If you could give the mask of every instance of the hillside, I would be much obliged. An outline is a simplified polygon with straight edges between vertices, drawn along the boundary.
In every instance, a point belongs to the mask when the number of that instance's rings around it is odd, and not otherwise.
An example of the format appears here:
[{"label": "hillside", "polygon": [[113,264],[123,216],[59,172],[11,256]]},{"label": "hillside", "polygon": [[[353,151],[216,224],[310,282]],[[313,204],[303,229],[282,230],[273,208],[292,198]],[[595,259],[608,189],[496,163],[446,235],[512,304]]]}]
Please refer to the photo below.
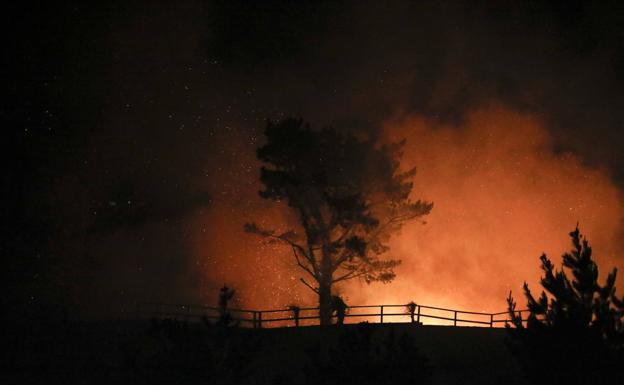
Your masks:
[{"label": "hillside", "polygon": [[[406,333],[413,337],[416,347],[429,359],[433,369],[432,384],[525,384],[521,371],[513,357],[505,346],[506,330],[497,328],[493,329],[469,327],[431,326],[415,327],[409,324],[397,324],[369,325],[375,329],[373,339],[382,340],[381,336],[385,336],[393,330],[395,334]],[[269,343],[255,364],[256,378],[268,379],[278,374],[282,374],[293,379],[297,383],[303,383],[304,368],[307,357],[303,351],[322,339],[335,341],[341,330],[334,328],[323,330],[318,327],[273,329],[263,331],[264,337]],[[347,325],[346,328],[357,328],[359,325]],[[284,364],[275,365],[276,361]]]},{"label": "hillside", "polygon": [[[94,384],[123,383],[167,383],[171,380],[180,383],[223,383],[263,384],[305,383],[310,373],[317,370],[309,356],[316,346],[332,348],[346,331],[359,332],[363,327],[371,332],[373,344],[382,345],[390,332],[397,336],[403,333],[411,336],[420,353],[427,358],[432,369],[431,384],[524,384],[520,369],[504,344],[506,333],[504,329],[434,326],[415,326],[408,324],[374,324],[324,328],[317,327],[285,328],[254,330],[246,329],[230,330],[226,339],[221,335],[210,334],[205,325],[191,324],[177,331],[174,337],[166,333],[155,333],[146,322],[112,321],[108,322],[21,325],[6,329],[5,339],[8,353],[4,360],[9,383],[22,384],[30,383],[63,384],[83,383]],[[214,354],[214,348],[219,346],[225,351],[236,352],[228,355]]]}]

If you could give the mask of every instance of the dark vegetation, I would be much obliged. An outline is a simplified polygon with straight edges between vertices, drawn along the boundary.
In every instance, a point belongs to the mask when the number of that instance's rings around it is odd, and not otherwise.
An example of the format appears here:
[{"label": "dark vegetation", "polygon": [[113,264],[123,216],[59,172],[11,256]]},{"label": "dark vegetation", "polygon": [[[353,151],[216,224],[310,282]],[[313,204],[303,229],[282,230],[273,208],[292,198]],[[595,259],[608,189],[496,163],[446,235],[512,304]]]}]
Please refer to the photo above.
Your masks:
[{"label": "dark vegetation", "polygon": [[529,313],[526,323],[516,309],[516,304],[510,292],[508,303],[512,326],[508,325],[511,337],[510,347],[522,364],[529,379],[536,384],[612,384],[622,380],[621,375],[624,364],[624,298],[617,298],[615,286],[617,269],[612,269],[602,286],[598,281],[598,266],[592,258],[592,249],[577,227],[571,234],[573,249],[563,255],[563,268],[558,272],[546,254],[540,257],[543,276],[540,281],[544,289],[539,297],[535,298],[525,282],[524,287]]},{"label": "dark vegetation", "polygon": [[[204,329],[194,328],[183,322],[168,320],[152,320],[149,336],[157,341],[158,347],[155,353],[140,365],[136,365],[138,354],[126,359],[129,383],[178,384],[208,383],[213,384],[236,384],[259,383],[276,384],[297,382],[296,375],[290,368],[284,367],[280,357],[262,357],[264,367],[258,367],[256,361],[261,355],[266,354],[267,345],[274,343],[270,331],[256,331],[210,324]],[[311,344],[290,346],[301,358],[305,384],[375,384],[382,383],[405,384],[427,384],[433,372],[428,359],[421,353],[410,335],[392,330],[386,333],[379,333],[379,325],[363,323],[337,329],[335,334],[327,334],[321,329]]]},{"label": "dark vegetation", "polygon": [[[395,278],[394,269],[401,261],[383,257],[389,250],[387,242],[405,223],[426,216],[434,206],[431,202],[410,200],[415,169],[401,171],[399,161],[404,143],[385,145],[331,128],[313,130],[300,120],[290,118],[276,123],[268,122],[265,132],[267,143],[257,150],[258,159],[263,162],[260,179],[265,188],[259,193],[262,198],[285,203],[296,213],[299,227],[282,232],[262,228],[254,223],[245,224],[246,231],[265,237],[272,242],[279,242],[291,248],[296,263],[306,276],[300,280],[318,295],[321,325],[329,325],[331,321],[333,295],[332,286],[338,282],[358,278],[368,283],[376,281],[389,282]],[[313,279],[313,284],[308,283],[305,279]]]},{"label": "dark vegetation", "polygon": [[335,315],[336,320],[336,324],[340,325],[344,324],[344,320],[346,313],[348,310],[348,306],[340,296],[333,295],[331,300],[331,304],[330,306],[332,319]]},{"label": "dark vegetation", "polygon": [[260,340],[249,330],[238,328],[228,327],[219,323],[215,325],[207,324],[203,328],[189,327],[188,323],[171,320],[159,320],[153,319],[148,334],[156,344],[157,348],[151,356],[144,357],[143,365],[134,364],[139,356],[131,356],[126,360],[129,383],[166,384],[197,384],[201,383],[218,384],[238,384],[249,378],[253,374],[250,368],[250,363],[261,347]]},{"label": "dark vegetation", "polygon": [[[228,306],[230,301],[234,297],[235,291],[225,285],[219,291],[218,305],[219,313],[219,319],[217,325],[224,327],[238,325],[238,322],[234,320],[229,310]],[[204,322],[209,323],[208,319],[204,319]]]},{"label": "dark vegetation", "polygon": [[373,334],[379,325],[360,323],[356,328],[345,329],[334,346],[325,346],[320,342],[306,352],[311,361],[306,370],[307,384],[347,385],[368,384],[424,384],[429,382],[432,372],[432,368],[427,357],[420,352],[411,336],[405,333],[396,334],[393,329],[380,341],[375,341]]},{"label": "dark vegetation", "polygon": [[291,310],[293,314],[292,314],[295,324],[296,328],[297,327],[299,326],[300,318],[300,307],[297,305],[296,305],[293,304],[288,306],[289,310]]},{"label": "dark vegetation", "polygon": [[7,365],[3,383],[29,384],[240,384],[248,380],[252,374],[250,364],[262,346],[260,336],[251,329],[239,328],[228,311],[228,302],[234,297],[234,291],[224,285],[219,294],[218,304],[220,310],[218,318],[214,323],[205,318],[201,323],[171,318],[152,318],[149,322],[141,321],[61,322],[12,325],[10,334],[4,335],[3,342],[8,353],[3,364]]},{"label": "dark vegetation", "polygon": [[477,385],[492,384],[523,385],[522,372],[503,342],[507,332],[500,328],[483,328],[432,326],[414,327],[412,323],[394,324],[351,324],[327,327],[299,327],[252,329],[229,327],[171,319],[133,321],[73,322],[62,324],[24,324],[3,335],[3,384],[203,384],[275,384],[336,383],[340,378],[349,383],[406,383],[411,378],[413,383]]},{"label": "dark vegetation", "polygon": [[5,336],[5,347],[11,351],[5,358],[6,369],[3,375],[3,384],[275,384],[283,383],[336,384],[365,384],[383,382],[423,384],[431,377],[432,369],[427,359],[418,349],[412,338],[404,332],[394,332],[378,325],[356,325],[334,326],[325,331],[321,328],[250,329],[234,326],[228,327],[217,323],[196,323],[170,319],[153,319],[148,322],[108,322],[88,324],[39,325],[37,329],[31,326],[22,328],[20,335]]},{"label": "dark vegetation", "polygon": [[[307,337],[306,342],[299,344],[296,336],[287,337],[282,348],[289,352],[270,353],[276,337],[274,330],[242,328],[234,319],[228,306],[235,294],[234,290],[224,285],[219,292],[218,303],[219,316],[215,319],[204,317],[200,323],[172,318],[152,318],[148,321],[111,321],[89,324],[63,322],[32,325],[23,325],[19,332],[4,338],[11,353],[6,361],[11,369],[6,374],[7,383],[24,384],[225,384],[269,384],[294,383],[327,384],[369,384],[390,381],[397,384],[407,383],[422,384],[429,380],[432,370],[427,358],[419,351],[411,337],[405,332],[374,333],[380,330],[379,325],[364,323],[359,325],[343,326],[346,305],[339,296],[333,296],[332,307],[337,326],[323,327],[311,333],[299,328]],[[296,355],[299,366],[306,373],[303,381],[291,368],[282,366],[285,357]],[[293,315],[298,318],[299,306],[290,305]]]},{"label": "dark vegetation", "polygon": [[406,313],[409,314],[411,323],[416,323],[420,325],[422,325],[423,324],[419,321],[415,321],[415,313],[418,305],[415,302],[411,301],[406,306]]}]

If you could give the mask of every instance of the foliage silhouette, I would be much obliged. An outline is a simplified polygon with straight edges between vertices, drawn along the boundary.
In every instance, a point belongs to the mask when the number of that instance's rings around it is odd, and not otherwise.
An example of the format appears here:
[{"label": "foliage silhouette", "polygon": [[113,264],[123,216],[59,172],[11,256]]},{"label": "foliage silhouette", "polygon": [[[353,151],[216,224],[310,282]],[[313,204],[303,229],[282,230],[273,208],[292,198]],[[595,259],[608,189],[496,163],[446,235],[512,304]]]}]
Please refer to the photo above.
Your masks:
[{"label": "foliage silhouette", "polygon": [[418,306],[415,302],[411,301],[406,306],[406,310],[407,312],[410,316],[411,323],[416,323],[420,325],[423,324],[419,321],[415,321],[414,316],[415,318],[415,312]]},{"label": "foliage silhouette", "polygon": [[227,327],[231,326],[236,323],[232,318],[231,314],[228,309],[228,303],[234,296],[236,290],[229,288],[225,285],[220,289],[218,299],[219,319],[217,324],[221,326]]},{"label": "foliage silhouette", "polygon": [[516,304],[510,292],[507,302],[512,324],[506,324],[512,338],[509,345],[524,367],[529,379],[538,384],[609,384],[620,375],[620,371],[624,364],[624,330],[623,326],[624,299],[617,298],[615,286],[617,268],[608,273],[604,286],[598,283],[598,266],[592,258],[592,249],[577,227],[570,234],[573,246],[572,251],[563,255],[563,267],[571,271],[571,279],[564,270],[557,271],[552,263],[544,253],[540,258],[544,276],[539,280],[544,289],[538,299],[533,296],[525,281],[524,292],[528,302],[529,315],[525,325],[521,316],[516,310]]},{"label": "foliage silhouette", "polygon": [[240,384],[252,374],[250,363],[261,347],[258,339],[253,337],[252,331],[239,328],[226,328],[219,325],[208,324],[204,327],[199,328],[200,324],[191,325],[177,320],[166,319],[160,320],[153,318],[148,335],[157,342],[158,348],[147,356],[145,346],[142,346],[144,358],[138,360],[140,364],[134,364],[129,368],[127,382],[132,383],[165,384],[195,384],[200,383],[223,384]]},{"label": "foliage silhouette", "polygon": [[288,306],[288,309],[292,311],[293,315],[293,318],[295,322],[295,326],[297,327],[299,326],[300,316],[300,310],[301,310],[299,306],[294,304],[292,304]]},{"label": "foliage silhouette", "polygon": [[336,317],[336,325],[344,325],[344,320],[348,307],[347,305],[341,297],[337,295],[333,295],[331,303],[331,311],[332,317]]},{"label": "foliage silhouette", "polygon": [[409,198],[413,185],[411,181],[416,169],[401,172],[399,160],[404,142],[388,145],[383,145],[332,129],[313,130],[301,120],[289,118],[276,123],[268,121],[265,133],[268,142],[257,150],[257,158],[266,164],[261,169],[260,179],[264,186],[259,196],[278,202],[285,201],[298,217],[299,227],[282,233],[250,223],[245,224],[245,230],[291,247],[296,264],[316,283],[317,288],[301,277],[302,282],[318,294],[321,324],[331,324],[332,285],[345,280],[359,278],[368,283],[375,281],[389,282],[395,278],[394,268],[399,264],[400,260],[380,258],[389,250],[387,243],[391,235],[399,230],[404,223],[427,215],[433,207],[432,203],[419,200],[413,201]]},{"label": "foliage silhouette", "polygon": [[361,323],[342,329],[336,346],[323,346],[323,340],[306,352],[310,361],[306,369],[306,378],[309,384],[343,385],[388,384],[423,384],[428,383],[433,372],[428,358],[420,353],[413,340],[409,335],[404,333],[396,334],[393,328],[387,333],[375,333],[379,325]]}]

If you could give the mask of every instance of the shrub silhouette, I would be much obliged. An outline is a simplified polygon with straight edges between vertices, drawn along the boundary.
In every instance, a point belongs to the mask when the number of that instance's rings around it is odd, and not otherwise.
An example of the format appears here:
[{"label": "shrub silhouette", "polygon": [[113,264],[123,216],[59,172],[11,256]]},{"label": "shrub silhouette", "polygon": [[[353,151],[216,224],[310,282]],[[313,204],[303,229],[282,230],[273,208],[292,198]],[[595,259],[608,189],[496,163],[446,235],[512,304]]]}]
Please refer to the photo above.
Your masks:
[{"label": "shrub silhouette", "polygon": [[[577,226],[570,234],[573,246],[572,251],[563,255],[563,268],[558,272],[548,257],[543,254],[540,259],[544,276],[539,280],[544,289],[538,299],[533,296],[526,282],[524,288],[529,314],[525,324],[516,309],[516,304],[510,292],[507,302],[512,325],[507,324],[511,338],[509,345],[524,367],[527,375],[535,384],[608,384],[619,375],[623,363],[623,335],[624,301],[615,295],[616,268],[608,274],[604,286],[598,283],[598,266],[592,258],[592,250],[587,240],[583,238]],[[563,269],[569,270],[571,277]]]},{"label": "shrub silhouette", "polygon": [[336,317],[336,325],[344,325],[344,320],[348,307],[347,305],[341,297],[337,295],[333,295],[331,303],[331,315]]},{"label": "shrub silhouette", "polygon": [[148,349],[144,343],[140,348],[142,357],[128,360],[127,368],[128,376],[124,383],[170,384],[196,384],[200,383],[221,384],[240,384],[251,375],[251,361],[260,348],[260,340],[254,337],[253,331],[239,328],[227,328],[211,324],[204,325],[200,323],[194,325],[169,319],[160,320],[152,319],[147,335],[156,342],[156,350]]},{"label": "shrub silhouette", "polygon": [[292,311],[293,315],[293,318],[295,322],[295,326],[297,327],[299,326],[300,316],[300,307],[297,305],[292,304],[288,306],[288,309]]},{"label": "shrub silhouette", "polygon": [[225,285],[220,289],[218,299],[219,319],[217,323],[218,325],[227,327],[239,324],[233,320],[231,314],[228,309],[228,303],[234,296],[236,290],[229,288]]},{"label": "shrub silhouette", "polygon": [[415,316],[415,312],[418,306],[415,302],[412,301],[407,304],[406,305],[406,310],[407,312],[410,316],[411,323],[416,323],[417,325],[421,325],[423,324],[419,321],[415,321],[414,316]]},{"label": "shrub silhouette", "polygon": [[379,339],[373,338],[378,325],[362,323],[342,330],[337,344],[324,350],[320,342],[313,348],[306,352],[310,361],[306,369],[306,378],[309,384],[340,385],[393,384],[424,384],[428,382],[432,374],[432,368],[427,357],[421,354],[411,337],[404,333],[398,334],[392,329],[385,335],[378,335]]}]

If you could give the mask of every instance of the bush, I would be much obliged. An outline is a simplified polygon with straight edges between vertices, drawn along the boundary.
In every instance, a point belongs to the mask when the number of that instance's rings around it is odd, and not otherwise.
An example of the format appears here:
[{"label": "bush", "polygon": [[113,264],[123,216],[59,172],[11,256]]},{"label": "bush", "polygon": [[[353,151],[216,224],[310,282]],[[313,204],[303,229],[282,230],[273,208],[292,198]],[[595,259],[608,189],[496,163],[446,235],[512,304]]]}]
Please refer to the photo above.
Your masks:
[{"label": "bush", "polygon": [[349,327],[342,330],[337,344],[324,350],[321,342],[307,352],[311,364],[307,368],[307,379],[310,384],[344,385],[387,384],[423,384],[428,382],[432,373],[432,369],[427,358],[421,354],[411,337],[404,333],[397,335],[392,328],[387,335],[379,334],[377,339],[372,337],[377,325],[365,324],[361,324],[353,327]]}]

